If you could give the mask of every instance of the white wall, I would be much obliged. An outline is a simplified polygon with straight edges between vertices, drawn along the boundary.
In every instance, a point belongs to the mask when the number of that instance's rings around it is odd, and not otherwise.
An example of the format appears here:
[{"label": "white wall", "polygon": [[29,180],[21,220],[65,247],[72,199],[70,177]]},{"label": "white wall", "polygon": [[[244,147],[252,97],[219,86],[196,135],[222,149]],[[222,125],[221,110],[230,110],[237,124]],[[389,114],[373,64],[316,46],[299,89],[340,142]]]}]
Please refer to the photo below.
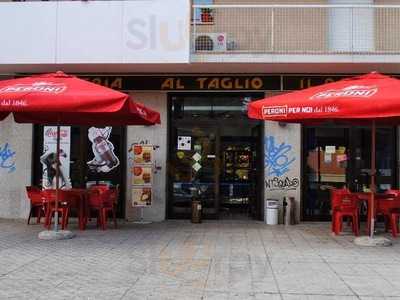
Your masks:
[{"label": "white wall", "polygon": [[[143,219],[146,221],[160,221],[165,220],[166,214],[166,200],[167,180],[166,176],[167,156],[167,94],[162,92],[142,93],[136,92],[132,94],[134,99],[159,112],[161,116],[161,125],[147,126],[129,126],[127,129],[127,146],[129,147],[134,143],[142,143],[159,146],[155,153],[156,166],[161,167],[161,170],[157,170],[154,175],[153,186],[153,201],[151,207],[143,208]],[[129,220],[140,220],[140,209],[131,207],[131,184],[132,180],[131,171],[128,165],[127,169],[126,204],[126,218]]]},{"label": "white wall", "polygon": [[0,218],[27,218],[30,205],[26,195],[25,186],[30,185],[31,181],[32,143],[32,125],[26,125],[16,124],[11,117],[9,117],[0,123],[0,200]]},{"label": "white wall", "polygon": [[139,0],[137,1],[83,1],[0,3],[0,64],[22,64],[121,63],[189,63],[190,47],[190,0]]},{"label": "white wall", "polygon": [[296,213],[297,221],[300,220],[300,216],[301,206],[300,202],[301,198],[301,140],[301,125],[297,124],[286,124],[282,127],[278,122],[266,121],[265,126],[264,148],[265,154],[265,174],[264,178],[265,188],[265,199],[273,199],[282,200],[284,196],[291,197],[295,197],[296,203]]}]

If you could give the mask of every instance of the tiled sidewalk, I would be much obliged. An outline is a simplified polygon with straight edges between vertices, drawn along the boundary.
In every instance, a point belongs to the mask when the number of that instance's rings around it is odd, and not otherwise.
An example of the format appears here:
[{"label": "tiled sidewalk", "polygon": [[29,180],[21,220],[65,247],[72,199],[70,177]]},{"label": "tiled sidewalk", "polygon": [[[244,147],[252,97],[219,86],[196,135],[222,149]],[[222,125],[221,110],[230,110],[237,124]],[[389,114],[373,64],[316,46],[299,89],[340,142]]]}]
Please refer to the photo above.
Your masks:
[{"label": "tiled sidewalk", "polygon": [[400,239],[389,248],[361,248],[354,245],[351,236],[332,237],[329,231],[329,224],[305,224],[289,227],[279,226],[271,227],[259,222],[231,221],[208,221],[202,224],[194,224],[184,221],[171,221],[146,225],[124,224],[118,230],[110,229],[105,232],[91,228],[83,232],[76,231],[78,237],[67,241],[39,241],[36,234],[43,229],[40,225],[27,226],[23,223],[0,221],[0,299],[199,299],[372,299],[400,299]]}]

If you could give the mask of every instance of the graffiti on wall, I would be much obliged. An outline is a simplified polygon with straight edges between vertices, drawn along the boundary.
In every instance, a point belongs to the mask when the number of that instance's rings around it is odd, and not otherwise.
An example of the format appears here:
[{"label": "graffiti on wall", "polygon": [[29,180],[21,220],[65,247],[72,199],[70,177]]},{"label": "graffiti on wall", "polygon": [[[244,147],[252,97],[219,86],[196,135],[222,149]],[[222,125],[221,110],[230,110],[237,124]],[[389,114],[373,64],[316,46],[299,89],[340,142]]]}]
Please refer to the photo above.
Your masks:
[{"label": "graffiti on wall", "polygon": [[299,178],[295,177],[291,178],[286,176],[287,177],[275,177],[267,179],[266,178],[265,184],[267,189],[271,191],[278,190],[284,191],[295,190],[299,187],[300,182]]},{"label": "graffiti on wall", "polygon": [[16,152],[12,150],[11,146],[7,143],[0,145],[0,169],[2,169],[8,171],[8,173],[14,172],[16,170],[15,161],[15,156]]},{"label": "graffiti on wall", "polygon": [[265,139],[265,165],[267,176],[281,176],[285,174],[290,171],[290,167],[295,160],[296,159],[291,152],[292,152],[292,145],[284,143],[277,143],[274,136],[267,136]]}]

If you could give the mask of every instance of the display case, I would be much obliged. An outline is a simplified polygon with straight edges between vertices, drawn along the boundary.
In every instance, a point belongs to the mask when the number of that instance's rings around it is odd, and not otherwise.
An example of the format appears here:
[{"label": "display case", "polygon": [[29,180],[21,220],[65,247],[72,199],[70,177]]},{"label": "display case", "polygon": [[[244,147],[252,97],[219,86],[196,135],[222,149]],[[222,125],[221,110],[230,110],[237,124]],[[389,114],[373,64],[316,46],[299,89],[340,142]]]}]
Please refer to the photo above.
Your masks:
[{"label": "display case", "polygon": [[223,146],[222,161],[223,166],[221,175],[220,186],[221,201],[223,206],[236,205],[248,205],[252,190],[254,157],[251,143],[245,143],[243,144],[226,144]]}]

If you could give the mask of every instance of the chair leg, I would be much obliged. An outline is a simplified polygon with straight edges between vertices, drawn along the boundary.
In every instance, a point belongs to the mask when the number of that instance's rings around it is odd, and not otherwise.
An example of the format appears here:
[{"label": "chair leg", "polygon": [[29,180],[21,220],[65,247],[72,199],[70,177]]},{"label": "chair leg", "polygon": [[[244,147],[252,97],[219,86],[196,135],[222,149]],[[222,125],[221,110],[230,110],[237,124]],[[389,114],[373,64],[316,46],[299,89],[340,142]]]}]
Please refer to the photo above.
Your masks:
[{"label": "chair leg", "polygon": [[358,214],[354,214],[353,217],[353,231],[355,235],[355,236],[359,236],[358,218]]},{"label": "chair leg", "polygon": [[62,229],[65,230],[68,224],[69,210],[69,208],[64,208],[62,211]]},{"label": "chair leg", "polygon": [[106,230],[107,214],[107,210],[104,208],[101,209],[102,221],[102,230]]},{"label": "chair leg", "polygon": [[396,214],[392,213],[391,216],[390,220],[391,222],[392,231],[392,235],[395,239],[397,237],[398,233],[398,218]]},{"label": "chair leg", "polygon": [[32,215],[33,209],[32,205],[29,212],[28,220],[27,221],[27,225],[31,224],[30,223],[30,220]]},{"label": "chair leg", "polygon": [[40,224],[41,218],[42,208],[43,207],[39,206],[37,208],[37,216],[36,220],[37,224]]},{"label": "chair leg", "polygon": [[114,206],[112,209],[112,213],[114,222],[114,227],[116,230],[117,226],[116,211],[115,207]]},{"label": "chair leg", "polygon": [[45,223],[45,227],[48,229],[50,229],[50,228],[52,217],[53,212],[51,210],[46,213]]},{"label": "chair leg", "polygon": [[337,213],[335,217],[335,230],[334,228],[335,235],[339,235],[341,231],[341,227],[340,224],[342,221],[342,217]]}]

